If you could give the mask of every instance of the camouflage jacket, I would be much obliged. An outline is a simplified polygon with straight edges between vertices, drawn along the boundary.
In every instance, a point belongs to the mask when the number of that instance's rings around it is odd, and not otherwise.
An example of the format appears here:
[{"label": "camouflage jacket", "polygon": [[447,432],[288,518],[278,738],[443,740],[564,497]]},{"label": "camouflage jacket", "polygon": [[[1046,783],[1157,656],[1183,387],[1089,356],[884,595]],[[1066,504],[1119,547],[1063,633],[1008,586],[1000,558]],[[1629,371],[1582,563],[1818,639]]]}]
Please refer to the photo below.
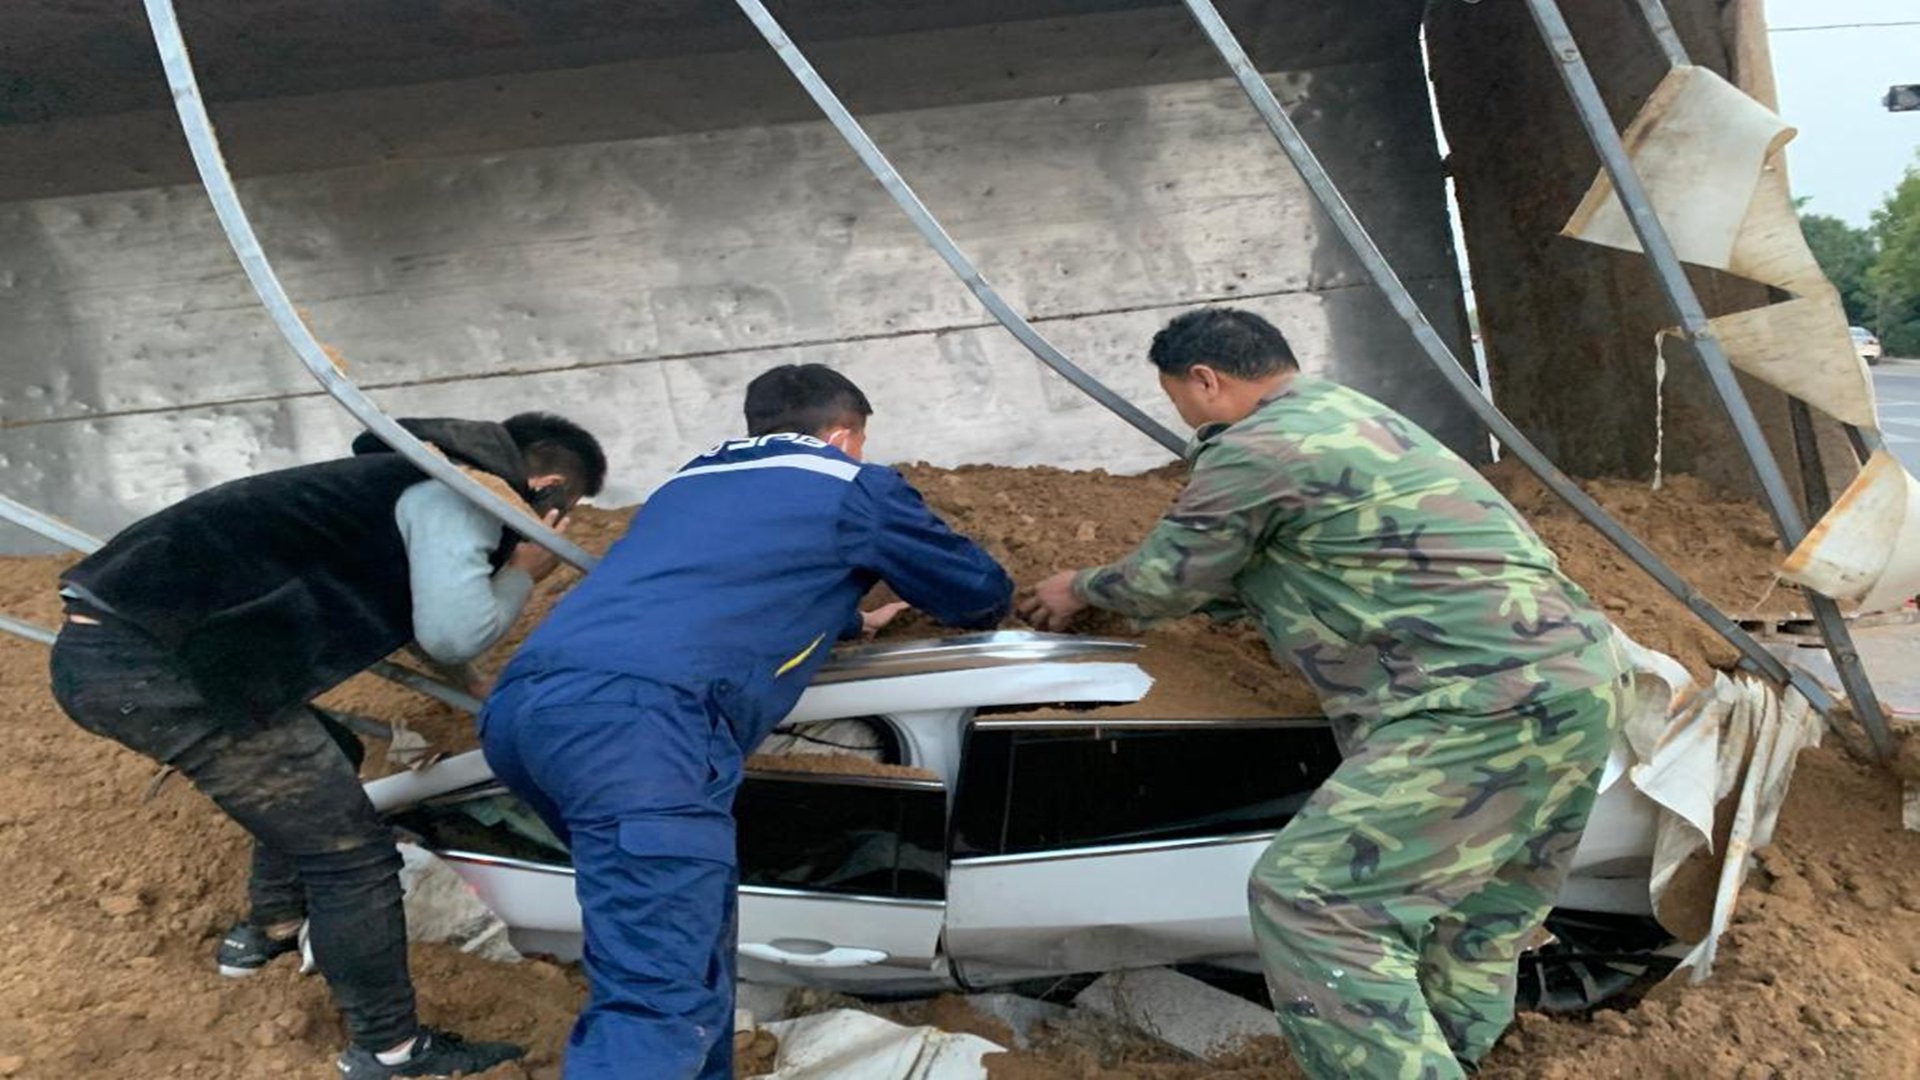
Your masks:
[{"label": "camouflage jacket", "polygon": [[1621,672],[1608,621],[1560,570],[1556,557],[1517,512],[1479,473],[1418,426],[1365,395],[1323,380],[1299,376],[1237,424],[1204,427],[1188,450],[1191,478],[1171,510],[1135,552],[1113,564],[1082,571],[1073,584],[1079,598],[1145,622],[1203,611],[1256,618],[1275,656],[1297,667],[1315,687],[1328,716],[1365,722],[1432,710],[1485,714],[1518,708],[1536,699],[1598,686]]}]

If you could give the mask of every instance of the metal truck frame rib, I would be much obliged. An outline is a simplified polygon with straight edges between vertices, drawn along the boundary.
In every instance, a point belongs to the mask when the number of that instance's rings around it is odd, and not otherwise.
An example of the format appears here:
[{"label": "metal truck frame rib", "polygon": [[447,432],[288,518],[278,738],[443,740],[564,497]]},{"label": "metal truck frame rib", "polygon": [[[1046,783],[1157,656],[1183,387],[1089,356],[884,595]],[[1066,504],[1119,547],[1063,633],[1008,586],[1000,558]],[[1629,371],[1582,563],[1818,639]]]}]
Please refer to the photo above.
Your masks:
[{"label": "metal truck frame rib", "polygon": [[364,426],[435,479],[439,480],[510,528],[584,571],[598,561],[583,549],[535,519],[526,508],[514,505],[484,487],[388,417],[332,360],[294,306],[267,257],[241,203],[212,126],[171,0],[145,0],[145,7],[190,152],[223,229],[252,286],[274,324],[324,390]]},{"label": "metal truck frame rib", "polygon": [[1187,442],[1070,361],[1023,316],[1019,314],[981,274],[827,84],[760,0],[735,0],[740,8],[867,168],[908,217],[920,234],[993,317],[1038,359],[1078,389],[1177,456],[1183,453]]}]

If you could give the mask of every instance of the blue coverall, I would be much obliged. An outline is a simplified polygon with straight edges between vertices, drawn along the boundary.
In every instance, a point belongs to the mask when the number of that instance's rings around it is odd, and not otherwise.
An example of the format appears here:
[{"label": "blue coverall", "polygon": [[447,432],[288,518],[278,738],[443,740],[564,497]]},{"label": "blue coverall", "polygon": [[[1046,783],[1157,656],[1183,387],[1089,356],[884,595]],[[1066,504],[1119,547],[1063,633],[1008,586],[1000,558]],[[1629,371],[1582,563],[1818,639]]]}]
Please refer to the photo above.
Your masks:
[{"label": "blue coverall", "polygon": [[897,471],[863,464],[808,436],[776,435],[726,443],[690,463],[657,491],[600,565],[558,605],[507,666],[482,716],[483,749],[497,776],[538,811],[571,846],[584,922],[590,998],[570,1037],[564,1077],[722,1080],[731,1077],[736,859],[732,805],[746,755],[787,715],[837,639],[859,635],[861,599],[878,580],[943,623],[968,628],[993,627],[1008,612],[1013,584],[990,555],[944,526]]}]

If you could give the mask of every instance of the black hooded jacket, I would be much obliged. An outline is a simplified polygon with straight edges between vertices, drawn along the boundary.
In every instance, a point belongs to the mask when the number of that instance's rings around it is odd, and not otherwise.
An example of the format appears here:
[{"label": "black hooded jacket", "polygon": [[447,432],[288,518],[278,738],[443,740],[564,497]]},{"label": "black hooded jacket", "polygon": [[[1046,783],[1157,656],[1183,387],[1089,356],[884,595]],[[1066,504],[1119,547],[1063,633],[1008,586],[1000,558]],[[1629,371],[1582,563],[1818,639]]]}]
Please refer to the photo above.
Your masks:
[{"label": "black hooded jacket", "polygon": [[[352,458],[281,470],[222,484],[137,522],[62,575],[64,583],[111,615],[139,627],[178,658],[222,721],[261,721],[332,688],[414,639],[408,558],[394,515],[399,496],[426,475],[370,433],[355,439]],[[401,420],[404,427],[457,462],[497,475],[530,502],[522,455],[502,424],[452,419]],[[512,545],[504,530],[495,565]]]}]

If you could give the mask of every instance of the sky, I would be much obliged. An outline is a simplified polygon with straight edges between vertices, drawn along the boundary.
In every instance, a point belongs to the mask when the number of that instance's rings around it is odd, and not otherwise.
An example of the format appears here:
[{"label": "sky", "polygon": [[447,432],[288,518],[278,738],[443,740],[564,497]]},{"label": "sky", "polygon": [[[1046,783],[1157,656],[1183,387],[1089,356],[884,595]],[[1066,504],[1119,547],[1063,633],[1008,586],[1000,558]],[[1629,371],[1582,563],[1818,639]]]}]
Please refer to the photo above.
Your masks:
[{"label": "sky", "polygon": [[[1788,150],[1791,182],[1796,195],[1811,198],[1806,211],[1827,214],[1863,226],[1920,152],[1920,112],[1889,113],[1880,102],[1891,84],[1920,84],[1920,0],[1766,0],[1770,39],[1784,118],[1801,131]],[[1900,21],[1916,23],[1908,26],[1780,32],[1789,27]]]}]

